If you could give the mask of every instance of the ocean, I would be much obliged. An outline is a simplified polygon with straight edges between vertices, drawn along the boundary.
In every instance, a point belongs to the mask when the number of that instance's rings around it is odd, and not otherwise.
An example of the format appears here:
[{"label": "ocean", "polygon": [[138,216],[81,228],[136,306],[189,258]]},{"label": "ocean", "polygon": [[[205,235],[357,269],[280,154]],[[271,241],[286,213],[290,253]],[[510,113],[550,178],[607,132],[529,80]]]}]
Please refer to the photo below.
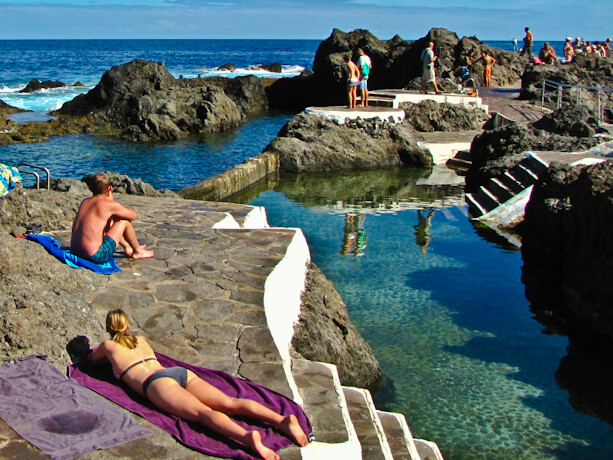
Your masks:
[{"label": "ocean", "polygon": [[[56,110],[65,102],[89,90],[98,83],[103,73],[111,67],[137,59],[164,62],[170,73],[177,78],[182,75],[186,78],[201,76],[226,76],[231,77],[251,74],[262,77],[279,76],[257,68],[258,65],[279,62],[283,65],[282,76],[295,76],[305,69],[312,69],[314,56],[320,41],[316,40],[230,40],[0,40],[0,99],[13,106],[38,112]],[[33,77],[42,80],[58,80],[69,85],[79,82],[85,86],[54,89],[29,94],[19,93]],[[510,41],[485,41],[488,45],[510,51],[514,49]],[[559,56],[563,56],[563,42],[551,42]],[[217,70],[226,63],[234,64],[237,68],[233,72]],[[535,41],[533,51],[537,54],[543,42]]]},{"label": "ocean", "polygon": [[[542,326],[533,319],[521,280],[521,253],[469,221],[461,192],[440,190],[419,183],[429,171],[407,168],[398,170],[283,176],[268,187],[258,186],[244,194],[243,202],[265,206],[271,226],[302,227],[315,262],[335,285],[347,303],[349,314],[381,363],[386,378],[374,396],[379,409],[404,413],[415,436],[438,442],[446,459],[546,459],[609,458],[613,445],[610,424],[580,412],[569,403],[569,393],[556,382],[556,371],[568,345],[567,337],[544,335]],[[163,61],[173,76],[248,75],[271,76],[256,65],[282,62],[284,75],[291,76],[311,68],[319,40],[8,40],[0,41],[0,100],[34,112],[36,118],[93,87],[108,68],[135,59]],[[0,162],[11,164],[25,162],[49,166],[53,176],[77,178],[101,170],[111,170],[150,182],[156,187],[176,190],[226,170],[261,152],[293,114],[273,113],[250,118],[243,127],[203,138],[161,143],[137,143],[100,136],[60,136],[43,143],[0,146]],[[84,86],[22,94],[17,92],[32,78],[58,80],[71,84],[79,80]],[[361,247],[347,252],[347,237],[354,235]],[[227,62],[237,66],[236,73],[221,72],[216,69]],[[502,49],[513,49],[510,41],[485,42]],[[557,51],[562,42],[553,42]]]}]

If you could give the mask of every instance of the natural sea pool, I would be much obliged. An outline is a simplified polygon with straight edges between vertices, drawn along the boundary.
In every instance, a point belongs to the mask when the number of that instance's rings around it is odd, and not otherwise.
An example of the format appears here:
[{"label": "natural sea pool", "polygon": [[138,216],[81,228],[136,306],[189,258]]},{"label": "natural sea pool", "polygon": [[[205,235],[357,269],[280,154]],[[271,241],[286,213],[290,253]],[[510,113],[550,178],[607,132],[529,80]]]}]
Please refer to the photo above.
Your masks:
[{"label": "natural sea pool", "polygon": [[[540,324],[533,320],[521,281],[521,254],[489,233],[470,224],[460,188],[424,185],[430,171],[410,169],[314,175],[284,175],[253,187],[236,199],[265,207],[270,224],[303,228],[314,260],[343,296],[351,317],[381,363],[386,378],[374,397],[379,408],[404,413],[415,436],[438,442],[446,459],[608,458],[613,444],[611,425],[575,411],[568,402],[569,394],[557,385],[555,373],[569,343],[565,337],[545,335]],[[93,136],[68,136],[43,143],[0,147],[0,162],[52,163],[53,176],[78,178],[103,168],[141,178],[157,187],[176,189],[211,176],[261,152],[290,117],[282,114],[254,118],[242,128],[213,137],[163,144],[140,144]]]},{"label": "natural sea pool", "polygon": [[[370,344],[386,375],[383,384],[375,394],[376,407],[405,414],[414,436],[438,442],[446,459],[482,459],[608,458],[613,444],[612,428],[598,419],[580,414],[571,407],[568,393],[556,384],[555,373],[566,352],[567,338],[542,334],[543,327],[532,318],[521,280],[522,255],[491,233],[473,226],[467,218],[461,189],[417,185],[426,172],[417,170],[331,174],[321,176],[289,175],[244,195],[251,204],[265,206],[270,225],[302,228],[312,252],[312,258],[342,294],[353,321]],[[347,255],[347,235],[366,243]]]}]

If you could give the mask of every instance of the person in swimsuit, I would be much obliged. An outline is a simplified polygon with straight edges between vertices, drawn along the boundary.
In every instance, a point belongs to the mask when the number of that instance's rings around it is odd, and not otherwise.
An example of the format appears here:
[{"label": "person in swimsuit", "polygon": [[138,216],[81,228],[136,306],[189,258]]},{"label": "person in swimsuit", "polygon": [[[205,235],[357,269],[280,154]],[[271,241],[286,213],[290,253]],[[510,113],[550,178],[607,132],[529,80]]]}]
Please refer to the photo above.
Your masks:
[{"label": "person in swimsuit", "polygon": [[145,249],[145,245],[140,245],[137,239],[135,231],[131,222],[138,217],[134,210],[115,201],[108,176],[102,172],[94,175],[92,180],[88,184],[93,196],[84,200],[80,205],[72,228],[71,249],[72,253],[97,264],[103,264],[111,258],[118,243],[124,247],[126,255],[135,259],[149,258],[154,256],[154,252]]},{"label": "person in swimsuit", "polygon": [[298,445],[304,448],[309,442],[295,415],[283,416],[252,400],[230,397],[197,376],[191,371],[181,367],[164,368],[155,357],[154,351],[143,336],[130,334],[130,326],[128,316],[120,308],[108,312],[106,319],[106,329],[112,339],[103,341],[97,349],[88,355],[88,359],[94,363],[110,362],[114,375],[125,383],[133,390],[149,399],[159,409],[180,417],[188,421],[200,423],[220,434],[239,441],[251,448],[265,460],[280,460],[275,452],[263,445],[259,432],[255,431],[249,432],[233,421],[228,415],[244,416],[263,421],[273,426],[290,437]]},{"label": "person in swimsuit", "polygon": [[490,88],[492,85],[492,71],[493,67],[498,61],[490,54],[486,51],[483,51],[480,59],[474,62],[483,61],[484,65],[484,81],[485,87]]},{"label": "person in swimsuit", "polygon": [[357,102],[357,89],[359,82],[360,72],[357,66],[351,59],[351,54],[346,54],[345,59],[346,66],[345,70],[347,74],[347,83],[348,105],[350,109],[356,108]]},{"label": "person in swimsuit", "polygon": [[372,66],[372,62],[370,57],[364,52],[362,48],[358,48],[358,53],[360,56],[357,63],[358,68],[360,72],[360,80],[359,85],[361,93],[361,106],[369,106],[368,99],[369,94],[368,89],[368,80]]}]

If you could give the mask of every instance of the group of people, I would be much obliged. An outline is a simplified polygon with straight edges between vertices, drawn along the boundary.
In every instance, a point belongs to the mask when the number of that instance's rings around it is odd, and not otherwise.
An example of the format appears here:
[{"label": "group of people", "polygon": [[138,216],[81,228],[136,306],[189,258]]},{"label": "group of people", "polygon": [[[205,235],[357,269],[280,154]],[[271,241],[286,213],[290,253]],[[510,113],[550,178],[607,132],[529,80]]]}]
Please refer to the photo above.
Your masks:
[{"label": "group of people", "polygon": [[348,107],[352,109],[357,107],[357,90],[359,86],[361,93],[361,106],[368,106],[368,80],[372,66],[372,62],[369,56],[364,52],[362,48],[358,48],[358,52],[359,56],[357,64],[352,61],[350,53],[345,56],[347,80]]},{"label": "group of people", "polygon": [[[613,57],[613,52],[611,46],[611,39],[609,38],[602,42],[589,42],[580,37],[575,38],[574,41],[572,37],[567,37],[564,46],[564,63],[570,63],[576,55],[580,53],[595,54],[601,57]],[[529,27],[525,27],[524,45],[520,53],[520,57],[526,55],[536,64],[555,64],[560,61],[553,47],[547,42],[544,43],[537,57],[533,57],[532,50],[534,39]],[[514,50],[517,51],[517,40],[513,39]]]},{"label": "group of people", "polygon": [[577,37],[574,41],[572,37],[567,37],[564,48],[565,62],[571,62],[576,55],[581,53],[592,54],[602,57],[613,57],[613,51],[611,47],[611,39],[609,38],[602,42],[593,42],[585,41],[582,37]]}]

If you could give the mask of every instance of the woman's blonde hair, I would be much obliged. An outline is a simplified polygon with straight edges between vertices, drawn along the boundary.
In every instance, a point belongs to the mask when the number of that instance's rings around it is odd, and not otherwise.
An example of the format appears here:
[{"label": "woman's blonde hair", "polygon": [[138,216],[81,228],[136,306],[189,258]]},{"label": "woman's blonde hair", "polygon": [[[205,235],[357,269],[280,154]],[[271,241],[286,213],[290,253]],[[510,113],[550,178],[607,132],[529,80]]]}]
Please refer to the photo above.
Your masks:
[{"label": "woman's blonde hair", "polygon": [[111,335],[111,339],[123,346],[130,349],[134,349],[137,344],[137,339],[134,335],[129,335],[128,332],[130,326],[128,317],[124,311],[120,309],[116,309],[108,312],[106,319],[106,330]]}]

